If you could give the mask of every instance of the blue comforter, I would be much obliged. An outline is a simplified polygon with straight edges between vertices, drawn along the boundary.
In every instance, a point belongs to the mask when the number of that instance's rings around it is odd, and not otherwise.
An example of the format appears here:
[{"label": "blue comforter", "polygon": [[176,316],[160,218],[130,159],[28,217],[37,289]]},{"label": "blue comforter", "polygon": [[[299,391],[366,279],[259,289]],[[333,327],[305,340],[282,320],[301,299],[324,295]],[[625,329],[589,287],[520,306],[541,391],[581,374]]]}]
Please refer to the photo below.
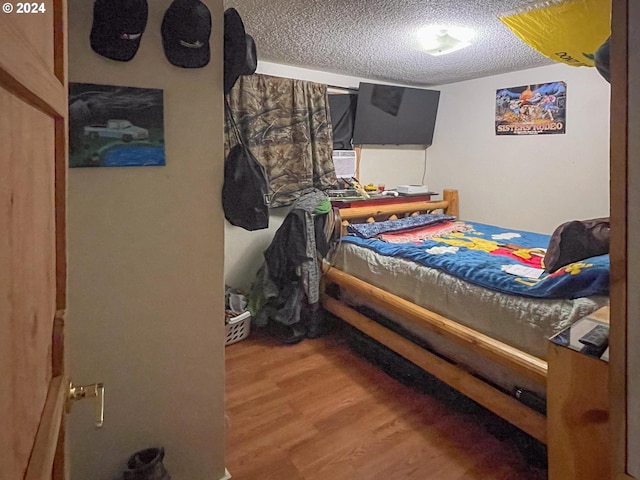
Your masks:
[{"label": "blue comforter", "polygon": [[349,235],[344,237],[343,241],[365,247],[384,255],[409,259],[429,267],[436,268],[472,283],[504,293],[539,298],[561,298],[570,299],[595,295],[609,295],[609,255],[594,257],[568,265],[550,274],[543,273],[538,279],[506,273],[503,268],[510,265],[517,265],[539,268],[550,239],[549,235],[503,228],[472,222],[463,222],[470,228],[466,231],[447,234],[427,240],[402,243],[390,243],[374,238],[367,239]]}]

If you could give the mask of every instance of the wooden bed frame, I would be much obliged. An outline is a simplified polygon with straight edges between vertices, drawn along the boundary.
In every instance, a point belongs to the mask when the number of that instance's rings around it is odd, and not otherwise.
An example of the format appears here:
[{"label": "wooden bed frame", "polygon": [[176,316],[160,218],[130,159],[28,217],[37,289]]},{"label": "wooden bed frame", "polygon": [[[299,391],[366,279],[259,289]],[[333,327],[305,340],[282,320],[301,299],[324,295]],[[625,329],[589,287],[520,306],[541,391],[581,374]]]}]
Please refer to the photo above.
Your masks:
[{"label": "wooden bed frame", "polygon": [[[324,264],[321,301],[324,308],[359,330],[381,343],[447,384],[518,427],[543,443],[547,444],[547,424],[545,416],[521,403],[516,399],[475,376],[464,367],[448,361],[405,338],[355,310],[346,304],[328,294],[325,287],[329,283],[337,284],[343,289],[356,293],[372,305],[382,307],[408,321],[426,328],[461,345],[546,387],[547,373],[547,362],[417,305],[369,284],[334,267]],[[387,205],[335,209],[336,229],[344,236],[348,224],[379,221],[427,212],[442,211],[447,214],[458,216],[458,190],[444,190],[442,201],[403,203]]]}]

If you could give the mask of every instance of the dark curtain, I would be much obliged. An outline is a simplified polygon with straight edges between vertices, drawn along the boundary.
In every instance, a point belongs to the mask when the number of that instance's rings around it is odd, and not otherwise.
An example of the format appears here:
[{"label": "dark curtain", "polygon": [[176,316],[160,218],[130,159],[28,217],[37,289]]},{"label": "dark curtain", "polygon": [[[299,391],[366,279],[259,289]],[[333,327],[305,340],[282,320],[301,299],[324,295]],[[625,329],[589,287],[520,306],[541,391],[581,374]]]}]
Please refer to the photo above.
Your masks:
[{"label": "dark curtain", "polygon": [[[265,166],[270,182],[272,207],[288,205],[314,188],[325,190],[334,186],[336,179],[332,156],[333,139],[329,114],[327,86],[317,83],[258,74],[240,77],[228,96],[230,108],[244,141],[258,160]],[[233,135],[225,135],[225,155],[233,145]]]},{"label": "dark curtain", "polygon": [[333,138],[333,150],[353,150],[353,141],[352,141],[357,103],[357,94],[329,94],[329,101]]}]

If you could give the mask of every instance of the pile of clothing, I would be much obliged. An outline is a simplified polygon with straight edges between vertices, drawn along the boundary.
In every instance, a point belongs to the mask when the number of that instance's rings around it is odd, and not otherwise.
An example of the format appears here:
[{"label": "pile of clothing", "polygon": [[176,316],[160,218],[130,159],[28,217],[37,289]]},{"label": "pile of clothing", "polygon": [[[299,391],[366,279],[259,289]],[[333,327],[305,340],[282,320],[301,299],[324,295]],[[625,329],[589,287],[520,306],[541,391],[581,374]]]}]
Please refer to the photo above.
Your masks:
[{"label": "pile of clothing", "polygon": [[325,193],[319,190],[314,190],[299,198],[293,205],[264,254],[265,260],[258,273],[249,296],[249,309],[252,313],[253,323],[255,327],[267,327],[271,333],[285,343],[295,343],[305,338],[315,338],[323,333],[325,326],[319,305],[321,268],[319,260],[327,254],[330,248],[329,240],[333,226],[333,218],[329,199]]}]

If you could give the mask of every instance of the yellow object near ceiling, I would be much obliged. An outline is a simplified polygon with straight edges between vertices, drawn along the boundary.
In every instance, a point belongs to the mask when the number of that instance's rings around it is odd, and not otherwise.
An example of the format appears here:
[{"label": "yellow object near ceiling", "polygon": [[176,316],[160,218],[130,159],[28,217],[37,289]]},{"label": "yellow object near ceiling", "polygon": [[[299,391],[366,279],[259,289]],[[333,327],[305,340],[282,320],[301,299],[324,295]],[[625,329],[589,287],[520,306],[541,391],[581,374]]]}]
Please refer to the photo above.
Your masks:
[{"label": "yellow object near ceiling", "polygon": [[573,66],[594,66],[594,53],[603,44],[610,34],[611,0],[549,0],[528,5],[517,11],[500,17],[501,21],[509,27],[513,33],[534,49],[553,60]]}]

